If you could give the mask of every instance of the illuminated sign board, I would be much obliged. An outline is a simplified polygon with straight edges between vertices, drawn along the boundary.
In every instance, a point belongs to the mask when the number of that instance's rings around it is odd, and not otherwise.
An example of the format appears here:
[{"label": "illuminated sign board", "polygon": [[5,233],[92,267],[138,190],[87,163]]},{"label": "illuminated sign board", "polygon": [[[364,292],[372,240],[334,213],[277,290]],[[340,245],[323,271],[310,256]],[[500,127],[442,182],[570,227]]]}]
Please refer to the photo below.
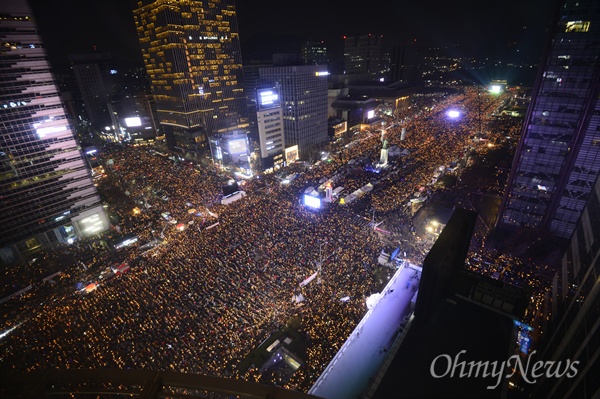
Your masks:
[{"label": "illuminated sign board", "polygon": [[327,71],[317,71],[319,72],[315,72],[315,76],[328,76],[329,74],[329,72]]},{"label": "illuminated sign board", "polygon": [[294,145],[285,149],[285,154],[286,164],[290,165],[289,164],[296,161],[299,158],[298,153],[298,145]]},{"label": "illuminated sign board", "polygon": [[281,106],[281,102],[279,93],[277,89],[273,88],[269,88],[267,89],[257,89],[257,102],[259,111],[267,109],[277,108]]},{"label": "illuminated sign board", "polygon": [[97,213],[77,221],[82,232],[85,237],[89,237],[93,235],[106,230],[108,226],[106,227],[102,217]]},{"label": "illuminated sign board", "polygon": [[243,154],[247,152],[246,138],[242,138],[240,139],[234,139],[229,141],[228,143],[229,153],[232,154]]},{"label": "illuminated sign board", "polygon": [[374,117],[375,115],[375,111],[373,110],[369,110],[367,113],[367,119],[370,119]]},{"label": "illuminated sign board", "polygon": [[321,202],[320,198],[314,197],[307,194],[305,194],[304,197],[304,205],[312,208],[319,209],[321,208]]},{"label": "illuminated sign board", "polygon": [[125,118],[125,123],[127,127],[137,127],[142,125],[142,123],[140,117],[128,117],[130,118]]}]

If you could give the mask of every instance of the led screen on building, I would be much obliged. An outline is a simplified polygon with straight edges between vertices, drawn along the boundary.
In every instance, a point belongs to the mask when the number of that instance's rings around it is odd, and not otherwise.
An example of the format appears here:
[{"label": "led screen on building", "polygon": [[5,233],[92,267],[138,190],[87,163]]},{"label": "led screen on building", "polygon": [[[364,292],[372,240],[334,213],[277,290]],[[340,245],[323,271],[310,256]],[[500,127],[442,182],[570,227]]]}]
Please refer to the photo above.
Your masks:
[{"label": "led screen on building", "polygon": [[101,214],[97,213],[84,218],[77,221],[79,227],[84,237],[90,237],[100,232],[107,230],[108,227],[105,222],[105,218]]},{"label": "led screen on building", "polygon": [[128,117],[130,118],[125,118],[125,123],[127,127],[137,127],[142,126],[141,118],[139,117]]},{"label": "led screen on building", "polygon": [[247,153],[247,150],[246,139],[244,138],[240,139],[236,139],[228,141],[229,154],[242,154]]},{"label": "led screen on building", "polygon": [[266,109],[277,108],[281,106],[279,92],[276,88],[269,88],[267,89],[257,89],[257,100],[258,110],[261,111]]}]

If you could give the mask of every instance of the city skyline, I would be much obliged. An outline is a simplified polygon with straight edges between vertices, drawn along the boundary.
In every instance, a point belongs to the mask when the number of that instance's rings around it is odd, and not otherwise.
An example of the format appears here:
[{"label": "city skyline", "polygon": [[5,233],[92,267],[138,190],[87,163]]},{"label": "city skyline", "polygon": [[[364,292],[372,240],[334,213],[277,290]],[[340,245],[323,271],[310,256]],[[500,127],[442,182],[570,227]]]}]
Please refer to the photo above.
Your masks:
[{"label": "city skyline", "polygon": [[[318,2],[311,8],[306,2],[292,1],[283,3],[263,0],[236,1],[242,53],[252,51],[253,42],[257,42],[256,46],[270,48],[272,52],[286,52],[287,43],[282,38],[298,38],[323,41],[333,50],[341,48],[344,36],[371,34],[383,35],[387,43],[415,41],[438,47],[459,45],[450,51],[451,55],[473,55],[505,59],[527,57],[535,63],[539,59],[544,38],[555,8],[556,1],[531,0],[526,2],[490,0],[480,3],[469,0],[445,1],[436,0],[391,2],[387,1],[369,2],[366,7],[349,8],[332,1]],[[141,53],[136,36],[132,10],[135,1],[88,1],[85,8],[73,7],[74,2],[69,0],[30,0],[53,64],[67,64],[67,54],[93,51],[113,53],[116,59],[129,64],[142,64]]]},{"label": "city skyline", "polygon": [[[227,396],[290,397],[386,399],[391,397],[594,398],[600,396],[600,279],[600,113],[597,26],[600,4],[597,0],[479,0],[408,0],[367,2],[232,0],[92,0],[81,6],[69,0],[8,0],[1,3],[3,130],[0,134],[0,195],[5,233],[0,241],[1,284],[0,359],[0,396],[70,393],[76,396],[106,392],[151,397]],[[141,138],[145,109],[155,120],[153,133]],[[103,121],[93,113],[106,107],[111,119]],[[257,129],[263,149],[260,154],[251,139]],[[517,73],[537,75],[525,84],[515,78]],[[279,389],[270,393],[253,388],[254,383]],[[560,363],[573,364],[569,373],[561,374]],[[325,59],[320,39],[332,53]],[[122,75],[121,67],[140,66]],[[299,44],[306,48],[301,66]]]}]

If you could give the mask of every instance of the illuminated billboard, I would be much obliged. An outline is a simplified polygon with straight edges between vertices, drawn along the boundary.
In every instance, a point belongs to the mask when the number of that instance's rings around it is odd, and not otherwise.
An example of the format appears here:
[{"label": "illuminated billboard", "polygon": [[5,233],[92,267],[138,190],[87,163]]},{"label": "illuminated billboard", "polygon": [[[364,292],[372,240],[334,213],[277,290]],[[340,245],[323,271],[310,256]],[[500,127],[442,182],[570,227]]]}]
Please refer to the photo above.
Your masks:
[{"label": "illuminated billboard", "polygon": [[267,89],[257,89],[257,98],[258,110],[261,111],[266,109],[279,108],[281,105],[279,93],[278,89],[274,88],[269,88]]},{"label": "illuminated billboard", "polygon": [[104,216],[99,213],[96,213],[89,216],[79,220],[77,220],[78,226],[82,233],[83,237],[90,237],[96,234],[109,229]]},{"label": "illuminated billboard", "polygon": [[373,110],[369,110],[367,113],[367,119],[372,119],[375,115],[375,111]]},{"label": "illuminated billboard", "polygon": [[128,127],[137,127],[142,126],[142,123],[140,117],[128,117],[130,118],[125,118],[125,125]]},{"label": "illuminated billboard", "polygon": [[294,162],[299,159],[298,152],[298,145],[294,145],[285,149],[285,156],[286,164],[290,164]]},{"label": "illuminated billboard", "polygon": [[55,121],[51,116],[45,120],[34,124],[33,123],[33,127],[36,131],[36,133],[40,139],[52,134],[67,131],[67,125],[50,126],[53,122],[62,123],[59,121]]},{"label": "illuminated billboard", "polygon": [[320,198],[311,196],[305,193],[304,198],[304,205],[312,208],[319,209],[321,208],[321,202]]},{"label": "illuminated billboard", "polygon": [[247,145],[245,137],[240,139],[237,139],[229,140],[228,143],[229,154],[243,154],[247,153]]}]

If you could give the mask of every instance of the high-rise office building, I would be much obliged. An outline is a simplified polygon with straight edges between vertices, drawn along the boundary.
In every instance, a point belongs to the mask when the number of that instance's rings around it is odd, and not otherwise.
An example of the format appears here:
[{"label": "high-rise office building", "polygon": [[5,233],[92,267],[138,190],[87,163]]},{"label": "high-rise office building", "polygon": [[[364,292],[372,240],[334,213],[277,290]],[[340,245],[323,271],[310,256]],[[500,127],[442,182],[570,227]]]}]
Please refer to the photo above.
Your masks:
[{"label": "high-rise office building", "polygon": [[422,71],[424,67],[426,48],[424,44],[413,42],[406,42],[394,46],[392,50],[391,61],[391,69],[390,74],[392,82],[400,81],[404,81],[412,83],[418,83],[422,82]]},{"label": "high-rise office building", "polygon": [[566,238],[571,236],[600,169],[600,104],[599,100],[600,79],[598,43],[600,39],[600,4],[592,0],[567,0],[562,2],[544,54],[528,111],[523,126],[521,138],[517,148],[505,196],[500,209],[498,224],[538,227],[552,232],[558,236]]},{"label": "high-rise office building", "polygon": [[377,35],[367,34],[369,35],[351,36],[345,37],[344,44],[344,68],[346,74],[366,74],[369,76],[376,76],[382,71],[383,55],[383,35]]},{"label": "high-rise office building", "polygon": [[572,398],[577,399],[596,398],[600,395],[600,316],[600,179],[598,179],[592,190],[571,238],[570,243],[562,260],[562,266],[553,287],[551,320],[544,334],[542,343],[539,351],[544,361],[554,361],[563,370],[568,363],[579,362],[576,366],[577,373],[571,378],[543,378],[531,388],[531,398]]},{"label": "high-rise office building", "polygon": [[329,59],[328,60],[327,48],[323,41],[306,41],[301,48],[301,55],[303,64],[308,65],[328,65]]},{"label": "high-rise office building", "polygon": [[0,40],[3,44],[0,50],[0,103],[2,126],[0,133],[0,217],[3,231],[0,235],[0,263],[12,264],[32,253],[53,246],[58,243],[89,236],[108,229],[109,223],[79,146],[67,118],[51,68],[30,7],[26,0],[16,0],[0,3]]},{"label": "high-rise office building", "polygon": [[215,134],[246,130],[248,126],[245,94],[243,87],[243,74],[236,8],[233,0],[184,0],[175,2],[168,0],[138,0],[133,12],[144,62],[150,81],[152,92],[156,100],[158,119],[166,135],[170,147],[184,153],[198,155],[208,148],[208,138]]},{"label": "high-rise office building", "polygon": [[284,130],[283,115],[279,93],[276,88],[259,88],[256,90],[257,116],[257,123],[259,138],[261,165],[264,170],[274,169],[283,166],[284,159],[283,159],[285,139]]},{"label": "high-rise office building", "polygon": [[259,72],[264,85],[273,87],[279,90],[283,115],[285,138],[285,148],[297,145],[300,158],[305,158],[310,151],[317,149],[320,144],[328,141],[328,126],[327,122],[328,104],[328,74],[326,66],[304,65],[292,65],[290,66],[277,66],[260,68]]},{"label": "high-rise office building", "polygon": [[110,111],[110,102],[116,83],[118,73],[117,68],[112,65],[112,56],[108,53],[89,53],[87,54],[73,54],[69,55],[69,59],[81,97],[85,106],[84,111],[87,116],[89,123],[98,130],[103,129],[107,126],[111,127],[115,125],[115,121]]}]

